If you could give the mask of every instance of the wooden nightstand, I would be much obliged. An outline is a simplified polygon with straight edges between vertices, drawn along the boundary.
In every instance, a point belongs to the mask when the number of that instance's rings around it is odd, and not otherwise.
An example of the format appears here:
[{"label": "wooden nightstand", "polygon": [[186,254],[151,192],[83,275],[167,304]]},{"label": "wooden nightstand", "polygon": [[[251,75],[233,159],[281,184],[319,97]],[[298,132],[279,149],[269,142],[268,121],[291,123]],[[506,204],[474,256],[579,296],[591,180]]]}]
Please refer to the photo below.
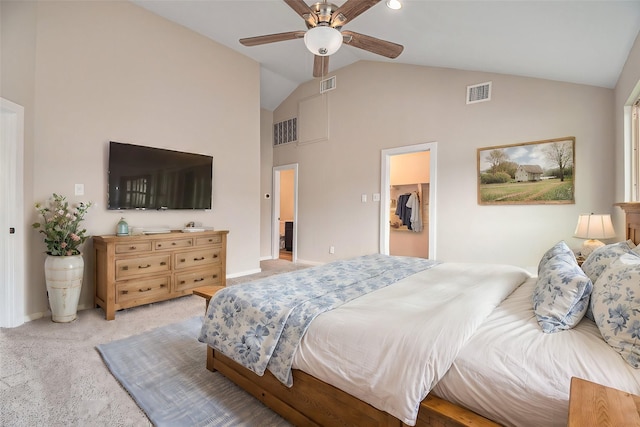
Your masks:
[{"label": "wooden nightstand", "polygon": [[571,380],[568,427],[596,427],[640,426],[640,396],[635,395],[578,378],[574,377]]}]

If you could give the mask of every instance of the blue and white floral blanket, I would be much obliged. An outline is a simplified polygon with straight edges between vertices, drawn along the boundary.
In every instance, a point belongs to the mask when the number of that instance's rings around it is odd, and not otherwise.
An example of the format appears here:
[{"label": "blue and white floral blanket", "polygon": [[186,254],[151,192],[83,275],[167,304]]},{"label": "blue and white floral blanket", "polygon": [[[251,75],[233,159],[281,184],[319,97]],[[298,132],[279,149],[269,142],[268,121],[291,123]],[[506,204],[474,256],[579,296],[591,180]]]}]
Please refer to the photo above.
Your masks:
[{"label": "blue and white floral blanket", "polygon": [[216,294],[210,303],[204,320],[199,339],[259,375],[263,375],[267,368],[282,382],[288,386],[292,385],[291,369],[293,357],[302,337],[313,319],[322,313],[335,308],[362,295],[385,287],[413,274],[433,267],[438,262],[419,258],[390,256],[376,254],[336,262],[295,272],[287,273],[224,289]]}]

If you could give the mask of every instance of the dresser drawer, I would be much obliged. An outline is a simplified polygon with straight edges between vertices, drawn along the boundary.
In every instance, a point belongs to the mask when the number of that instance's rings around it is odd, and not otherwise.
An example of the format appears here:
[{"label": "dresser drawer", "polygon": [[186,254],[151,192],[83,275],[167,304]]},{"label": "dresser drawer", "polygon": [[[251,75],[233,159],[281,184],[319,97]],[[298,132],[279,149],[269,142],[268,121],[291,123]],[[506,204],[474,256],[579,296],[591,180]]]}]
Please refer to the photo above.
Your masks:
[{"label": "dresser drawer", "polygon": [[170,293],[170,288],[169,284],[170,280],[169,276],[156,278],[125,281],[118,283],[116,295],[116,303],[123,304],[134,302],[145,299],[157,299]]},{"label": "dresser drawer", "polygon": [[220,244],[222,241],[222,236],[220,235],[214,235],[216,236],[197,237],[195,240],[195,246],[202,246],[214,244]]},{"label": "dresser drawer", "polygon": [[132,253],[145,252],[151,251],[152,247],[151,241],[146,241],[142,242],[130,243],[115,244],[115,253],[118,254]]},{"label": "dresser drawer", "polygon": [[175,249],[188,248],[193,247],[193,238],[175,238],[177,239],[169,240],[155,241],[154,246],[155,250],[164,250]]},{"label": "dresser drawer", "polygon": [[196,287],[215,285],[222,283],[221,270],[222,270],[220,266],[215,266],[210,268],[202,270],[179,273],[176,273],[175,278],[175,287],[174,291],[179,291],[189,289]]},{"label": "dresser drawer", "polygon": [[221,259],[222,248],[218,247],[214,247],[207,249],[195,250],[193,251],[174,254],[174,269],[180,269],[192,267],[209,265],[217,263],[220,263]]},{"label": "dresser drawer", "polygon": [[138,275],[145,275],[162,272],[168,272],[171,268],[170,261],[171,257],[170,253],[165,255],[152,256],[118,260],[115,261],[116,269],[116,280],[130,277]]}]

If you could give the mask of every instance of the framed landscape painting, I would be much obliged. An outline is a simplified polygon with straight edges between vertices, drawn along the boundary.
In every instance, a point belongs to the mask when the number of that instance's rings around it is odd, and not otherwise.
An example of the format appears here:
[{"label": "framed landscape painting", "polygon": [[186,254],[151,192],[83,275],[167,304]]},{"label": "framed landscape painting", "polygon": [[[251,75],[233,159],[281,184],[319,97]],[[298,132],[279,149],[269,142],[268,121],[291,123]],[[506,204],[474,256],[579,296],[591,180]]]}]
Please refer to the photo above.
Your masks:
[{"label": "framed landscape painting", "polygon": [[575,136],[555,139],[481,148],[477,149],[478,185],[478,203],[482,205],[523,204],[575,204],[574,194],[575,158]]}]

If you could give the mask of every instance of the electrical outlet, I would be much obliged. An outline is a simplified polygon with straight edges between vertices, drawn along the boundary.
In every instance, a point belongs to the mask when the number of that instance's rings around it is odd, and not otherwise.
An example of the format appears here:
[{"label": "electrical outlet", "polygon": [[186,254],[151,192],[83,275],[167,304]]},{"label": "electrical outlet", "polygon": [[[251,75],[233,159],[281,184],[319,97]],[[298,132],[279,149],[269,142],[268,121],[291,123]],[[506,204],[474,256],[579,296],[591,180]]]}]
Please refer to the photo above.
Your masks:
[{"label": "electrical outlet", "polygon": [[334,254],[335,253],[335,249],[334,246],[330,246],[329,252],[330,254]]},{"label": "electrical outlet", "polygon": [[75,194],[76,196],[80,196],[84,195],[84,184],[75,184]]},{"label": "electrical outlet", "polygon": [[380,193],[373,193],[372,200],[375,202],[379,202],[381,197]]}]

